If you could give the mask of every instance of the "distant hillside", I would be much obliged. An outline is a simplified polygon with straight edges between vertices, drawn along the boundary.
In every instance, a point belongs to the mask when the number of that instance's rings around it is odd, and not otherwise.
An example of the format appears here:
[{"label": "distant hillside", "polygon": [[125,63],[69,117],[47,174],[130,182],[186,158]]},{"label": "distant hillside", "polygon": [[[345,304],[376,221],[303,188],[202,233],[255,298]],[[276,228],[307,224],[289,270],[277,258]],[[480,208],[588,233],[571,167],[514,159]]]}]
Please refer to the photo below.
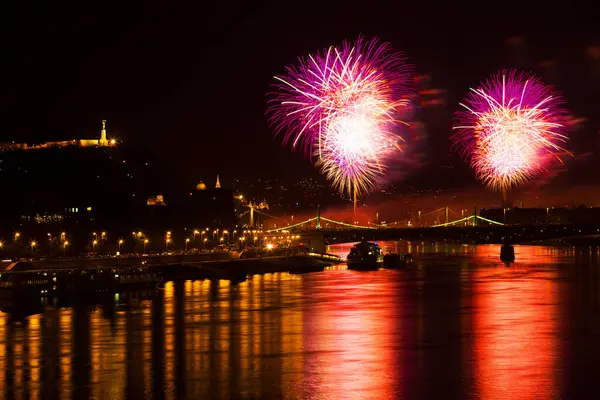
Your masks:
[{"label": "distant hillside", "polygon": [[71,146],[73,147],[53,147],[45,149],[24,151],[20,150],[0,152],[0,185],[3,189],[0,198],[0,215],[9,216],[39,213],[62,212],[70,208],[92,207],[95,212],[120,214],[146,204],[148,197],[163,193],[167,203],[172,196],[184,190],[175,186],[179,180],[170,170],[169,166],[161,164],[153,156],[142,150],[131,147],[94,147],[86,148]]}]

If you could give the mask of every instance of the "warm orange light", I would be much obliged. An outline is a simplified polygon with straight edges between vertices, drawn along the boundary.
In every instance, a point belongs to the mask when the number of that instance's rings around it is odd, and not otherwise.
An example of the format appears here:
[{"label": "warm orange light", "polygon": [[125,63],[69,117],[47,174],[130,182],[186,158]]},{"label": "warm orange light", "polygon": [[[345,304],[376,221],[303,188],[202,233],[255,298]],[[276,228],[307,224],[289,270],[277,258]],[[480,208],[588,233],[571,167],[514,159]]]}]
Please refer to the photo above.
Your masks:
[{"label": "warm orange light", "polygon": [[65,241],[63,245],[64,245],[65,249],[69,244],[69,241]]},{"label": "warm orange light", "polygon": [[266,245],[267,249],[273,249],[274,245],[273,247],[273,244],[270,243]]},{"label": "warm orange light", "polygon": [[31,241],[30,245],[31,245],[32,248],[37,246],[37,242],[35,241]]},{"label": "warm orange light", "polygon": [[186,238],[186,243],[189,243],[190,241],[190,239],[188,238]]},{"label": "warm orange light", "polygon": [[166,240],[166,243],[170,243],[171,241],[170,237],[169,239],[168,237]]},{"label": "warm orange light", "polygon": [[94,240],[93,243],[93,245],[97,245],[98,241],[96,240]]},{"label": "warm orange light", "polygon": [[172,232],[170,231],[168,231],[166,232],[167,236],[171,236]]},{"label": "warm orange light", "polygon": [[118,241],[119,245],[123,244],[125,242],[121,239]]},{"label": "warm orange light", "polygon": [[19,239],[21,235],[20,232],[16,232],[14,236],[15,236],[15,240],[18,240]]},{"label": "warm orange light", "polygon": [[193,234],[194,232],[194,235],[197,235],[201,232],[198,230],[194,230]]},{"label": "warm orange light", "polygon": [[4,244],[1,240],[0,242],[0,247],[1,249],[4,245]]},{"label": "warm orange light", "polygon": [[140,237],[144,234],[140,231],[137,232],[138,237]]},{"label": "warm orange light", "polygon": [[144,244],[148,244],[149,243],[149,239],[145,239],[144,242]]}]

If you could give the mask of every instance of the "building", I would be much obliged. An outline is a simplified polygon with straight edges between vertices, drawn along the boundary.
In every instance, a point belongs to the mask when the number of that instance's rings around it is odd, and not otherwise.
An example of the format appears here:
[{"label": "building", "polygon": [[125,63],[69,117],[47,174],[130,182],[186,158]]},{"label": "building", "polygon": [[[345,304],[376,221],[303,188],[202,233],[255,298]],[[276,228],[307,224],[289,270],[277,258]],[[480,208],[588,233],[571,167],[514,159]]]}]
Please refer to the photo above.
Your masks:
[{"label": "building", "polygon": [[65,141],[57,141],[47,142],[35,145],[29,145],[26,143],[17,143],[13,142],[7,143],[0,143],[0,151],[23,150],[29,150],[44,149],[54,147],[65,147],[69,146],[90,147],[109,147],[117,145],[117,140],[114,138],[108,140],[106,126],[106,120],[103,120],[99,139],[77,139]]},{"label": "building", "polygon": [[232,227],[237,223],[234,210],[234,196],[233,191],[222,187],[219,178],[217,174],[216,182],[213,189],[207,189],[205,184],[201,182],[197,185],[196,190],[191,196],[187,207],[190,222],[193,222],[193,226],[228,227]]}]

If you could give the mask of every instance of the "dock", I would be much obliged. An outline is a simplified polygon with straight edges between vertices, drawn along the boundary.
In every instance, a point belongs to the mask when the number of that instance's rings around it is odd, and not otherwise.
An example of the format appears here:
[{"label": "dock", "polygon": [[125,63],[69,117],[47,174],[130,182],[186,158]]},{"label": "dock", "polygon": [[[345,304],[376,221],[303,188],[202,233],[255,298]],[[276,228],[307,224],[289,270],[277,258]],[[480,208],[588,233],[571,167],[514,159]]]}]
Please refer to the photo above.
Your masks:
[{"label": "dock", "polygon": [[246,280],[248,275],[275,272],[304,273],[322,271],[325,267],[343,262],[340,258],[332,255],[312,253],[299,253],[292,255],[268,255],[257,257],[195,261],[175,261],[152,264],[148,263],[133,265],[109,265],[101,264],[94,266],[61,268],[56,265],[51,268],[40,268],[33,263],[23,262],[23,267],[19,268],[18,262],[9,270],[0,270],[0,299],[51,297],[76,294],[87,295],[95,293],[113,293],[159,287],[162,282],[184,280],[213,279],[222,279],[238,282]]}]

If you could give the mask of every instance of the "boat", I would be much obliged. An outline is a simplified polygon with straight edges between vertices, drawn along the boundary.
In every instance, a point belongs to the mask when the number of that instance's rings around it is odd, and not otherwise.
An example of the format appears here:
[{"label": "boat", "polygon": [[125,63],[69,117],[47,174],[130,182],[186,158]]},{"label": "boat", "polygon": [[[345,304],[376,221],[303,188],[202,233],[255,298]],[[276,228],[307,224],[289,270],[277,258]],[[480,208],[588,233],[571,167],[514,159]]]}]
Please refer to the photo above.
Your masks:
[{"label": "boat", "polygon": [[364,240],[354,245],[347,257],[347,265],[349,269],[377,269],[382,266],[383,262],[382,250],[380,248],[377,243],[369,242]]},{"label": "boat", "polygon": [[398,253],[389,253],[383,256],[383,268],[399,268],[404,267],[408,265],[412,262],[412,257],[410,254]]}]

